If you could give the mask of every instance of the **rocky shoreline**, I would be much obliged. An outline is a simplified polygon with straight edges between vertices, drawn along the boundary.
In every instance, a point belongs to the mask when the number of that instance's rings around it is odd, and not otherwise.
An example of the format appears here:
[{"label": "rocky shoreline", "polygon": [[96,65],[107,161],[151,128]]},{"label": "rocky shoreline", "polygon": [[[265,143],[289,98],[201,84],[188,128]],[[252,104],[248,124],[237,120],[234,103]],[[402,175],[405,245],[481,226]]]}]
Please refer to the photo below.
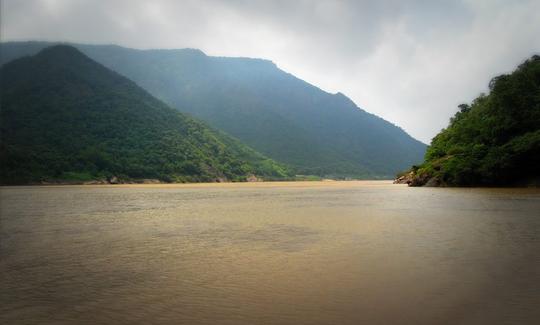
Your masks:
[{"label": "rocky shoreline", "polygon": [[[32,182],[24,184],[4,184],[7,185],[107,185],[130,184],[171,184],[171,182],[168,182],[157,179],[126,179],[120,178],[116,176],[111,177],[81,181],[83,180],[72,180],[60,179],[44,180],[37,182]],[[264,179],[251,174],[246,177],[245,182],[263,182]],[[225,178],[217,178],[206,182],[215,183],[227,183],[232,181]],[[198,182],[184,182],[187,183],[200,183]],[[185,183],[183,182],[175,182],[178,183]]]},{"label": "rocky shoreline", "polygon": [[[413,171],[408,172],[398,176],[393,182],[393,184],[406,184],[410,187],[448,187],[449,185],[442,181],[436,176],[432,176],[426,173],[419,175]],[[531,178],[513,182],[508,184],[500,185],[497,187],[540,187],[540,178]],[[485,186],[487,185],[478,184],[474,186]]]},{"label": "rocky shoreline", "polygon": [[407,173],[396,178],[393,183],[396,184],[406,184],[411,187],[419,187],[423,186],[428,187],[441,187],[446,185],[436,177],[432,177],[426,174],[420,175],[416,175],[415,171],[411,171]]},{"label": "rocky shoreline", "polygon": [[116,177],[112,177],[108,179],[98,179],[85,181],[73,180],[46,180],[38,182],[32,183],[27,184],[29,185],[105,185],[128,184],[164,184],[166,183],[157,179],[146,179],[124,180],[119,179]]}]

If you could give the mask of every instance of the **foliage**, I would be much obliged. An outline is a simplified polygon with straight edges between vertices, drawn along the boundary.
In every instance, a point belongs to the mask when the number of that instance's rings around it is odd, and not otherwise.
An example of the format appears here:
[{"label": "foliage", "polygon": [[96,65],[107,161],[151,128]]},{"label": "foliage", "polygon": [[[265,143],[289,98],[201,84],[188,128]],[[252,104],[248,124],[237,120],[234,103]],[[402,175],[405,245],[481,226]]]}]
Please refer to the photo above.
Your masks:
[{"label": "foliage", "polygon": [[251,174],[271,178],[290,177],[289,172],[285,167],[263,156],[222,132],[215,131],[201,123],[167,106],[147,93],[131,81],[93,61],[72,47],[60,45],[44,49],[35,56],[18,59],[3,66],[0,71],[2,77],[0,90],[1,100],[1,138],[0,149],[1,159],[0,176],[3,183],[25,183],[52,180],[85,180],[109,178],[115,176],[125,180],[150,178],[165,181],[205,181],[226,180],[241,181]]},{"label": "foliage", "polygon": [[415,173],[424,179],[435,177],[443,184],[460,186],[489,185],[499,186],[539,178],[540,154],[540,56],[534,56],[521,64],[512,74],[495,77],[489,84],[490,95],[482,94],[469,105],[460,105],[460,109],[450,121],[449,126],[434,137],[426,153],[424,163]]},{"label": "foliage", "polygon": [[[211,57],[197,50],[136,50],[113,46],[74,45],[93,59],[131,79],[155,96],[173,107],[203,120],[213,127],[227,132],[264,155],[293,167],[295,174],[316,175],[323,177],[391,178],[394,173],[422,160],[426,146],[412,138],[398,127],[357,107],[352,101],[342,94],[330,94],[299,79],[281,70],[269,61],[256,59]],[[31,53],[42,43],[2,43],[4,60]]]}]

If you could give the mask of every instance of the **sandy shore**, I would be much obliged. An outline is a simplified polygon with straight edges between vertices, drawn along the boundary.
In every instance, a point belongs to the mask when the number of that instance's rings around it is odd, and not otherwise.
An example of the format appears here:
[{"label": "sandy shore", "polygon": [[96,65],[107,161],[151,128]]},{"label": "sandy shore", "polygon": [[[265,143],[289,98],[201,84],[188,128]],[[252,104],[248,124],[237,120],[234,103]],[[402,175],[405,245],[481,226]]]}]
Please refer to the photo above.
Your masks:
[{"label": "sandy shore", "polygon": [[[109,188],[113,187],[120,188],[225,188],[229,187],[234,188],[238,188],[242,187],[249,188],[263,188],[286,187],[290,188],[299,187],[345,187],[368,186],[384,186],[393,185],[391,180],[364,180],[344,181],[324,180],[322,181],[280,181],[258,182],[235,182],[213,183],[171,183],[149,184],[62,184],[32,185],[10,186],[1,186],[4,187],[23,187],[27,186],[34,187],[73,187],[96,188]],[[398,184],[395,186],[407,186]]]}]

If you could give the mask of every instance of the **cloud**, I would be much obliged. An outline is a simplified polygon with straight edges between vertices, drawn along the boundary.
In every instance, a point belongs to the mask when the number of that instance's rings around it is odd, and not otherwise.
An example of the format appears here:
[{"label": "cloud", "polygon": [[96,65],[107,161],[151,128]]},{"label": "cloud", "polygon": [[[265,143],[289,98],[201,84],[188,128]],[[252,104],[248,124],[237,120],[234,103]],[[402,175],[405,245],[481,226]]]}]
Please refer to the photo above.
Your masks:
[{"label": "cloud", "polygon": [[3,0],[2,5],[2,40],[37,39],[71,41],[86,43],[113,43],[136,48],[198,48],[211,55],[260,57],[272,60],[281,68],[327,91],[345,93],[361,107],[402,127],[412,135],[426,142],[445,126],[459,103],[470,101],[486,88],[491,77],[509,71],[529,56],[540,51],[540,19],[536,16],[540,9],[540,1],[531,0],[441,1],[372,1],[306,0],[290,1],[218,0],[152,1],[102,0]]}]

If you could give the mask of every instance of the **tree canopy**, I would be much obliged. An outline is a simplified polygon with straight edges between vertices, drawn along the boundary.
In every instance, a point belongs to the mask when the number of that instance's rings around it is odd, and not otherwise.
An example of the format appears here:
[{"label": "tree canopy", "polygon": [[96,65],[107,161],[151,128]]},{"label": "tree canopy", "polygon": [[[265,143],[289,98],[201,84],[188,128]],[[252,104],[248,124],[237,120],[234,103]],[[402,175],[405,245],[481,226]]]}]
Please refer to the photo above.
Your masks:
[{"label": "tree canopy", "polygon": [[424,164],[414,168],[416,177],[413,184],[421,185],[432,179],[435,184],[460,186],[499,186],[516,184],[538,179],[540,162],[540,56],[536,55],[522,63],[513,73],[494,77],[489,84],[489,95],[482,94],[470,104],[459,105],[459,110],[450,120],[449,126],[434,137],[426,152]]},{"label": "tree canopy", "polygon": [[281,178],[290,176],[286,168],[256,152],[235,139],[167,106],[126,78],[93,61],[71,46],[60,45],[47,48],[34,56],[21,58],[2,66],[0,90],[1,101],[0,122],[1,134],[0,151],[1,157],[0,176],[3,183],[16,184],[56,180],[68,180],[81,181],[114,177],[126,180],[153,178],[163,181],[191,181],[244,180],[251,174],[268,178]]}]

